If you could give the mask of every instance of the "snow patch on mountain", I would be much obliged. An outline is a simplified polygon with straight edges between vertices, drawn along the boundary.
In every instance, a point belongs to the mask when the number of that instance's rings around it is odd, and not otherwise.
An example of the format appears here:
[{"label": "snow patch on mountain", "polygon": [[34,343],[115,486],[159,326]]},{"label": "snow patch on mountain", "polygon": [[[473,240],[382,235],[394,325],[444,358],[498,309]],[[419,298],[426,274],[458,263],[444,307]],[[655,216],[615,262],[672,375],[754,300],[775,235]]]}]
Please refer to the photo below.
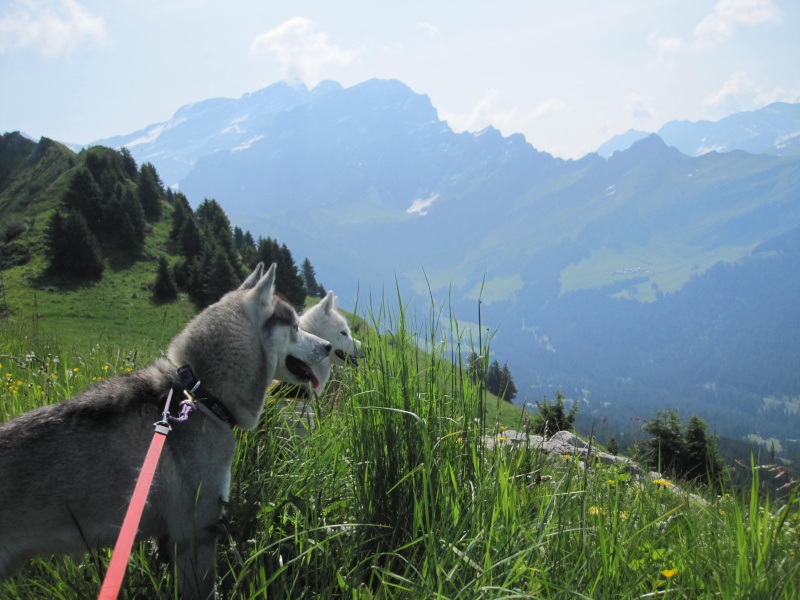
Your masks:
[{"label": "snow patch on mountain", "polygon": [[423,199],[415,199],[407,210],[407,214],[416,214],[420,216],[428,215],[427,208],[439,197],[439,193],[434,193],[427,198]]},{"label": "snow patch on mountain", "polygon": [[157,140],[162,133],[179,125],[187,121],[186,117],[182,117],[165,123],[160,123],[149,130],[142,136],[123,145],[126,147],[131,148],[140,145],[151,143]]},{"label": "snow patch on mountain", "polygon": [[249,149],[254,143],[264,138],[264,135],[257,135],[243,142],[238,146],[232,149],[231,152],[237,152]]}]

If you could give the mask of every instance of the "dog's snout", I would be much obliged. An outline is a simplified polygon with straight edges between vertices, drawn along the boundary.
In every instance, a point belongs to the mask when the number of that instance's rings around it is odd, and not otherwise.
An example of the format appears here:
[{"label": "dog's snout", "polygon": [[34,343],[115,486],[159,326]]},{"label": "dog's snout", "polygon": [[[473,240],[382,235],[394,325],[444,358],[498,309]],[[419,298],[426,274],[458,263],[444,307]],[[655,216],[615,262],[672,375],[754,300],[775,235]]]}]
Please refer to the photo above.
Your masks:
[{"label": "dog's snout", "polygon": [[332,344],[328,343],[326,343],[324,347],[327,353],[329,354],[332,348]]}]

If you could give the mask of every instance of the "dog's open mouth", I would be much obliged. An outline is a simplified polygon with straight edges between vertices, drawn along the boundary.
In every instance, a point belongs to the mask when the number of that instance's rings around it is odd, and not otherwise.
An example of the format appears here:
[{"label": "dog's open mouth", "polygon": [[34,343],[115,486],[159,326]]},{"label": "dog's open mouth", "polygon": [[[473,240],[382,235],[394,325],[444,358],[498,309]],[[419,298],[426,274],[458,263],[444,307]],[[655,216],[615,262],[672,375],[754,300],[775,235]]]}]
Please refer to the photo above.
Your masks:
[{"label": "dog's open mouth", "polygon": [[288,355],[285,362],[287,368],[291,374],[295,376],[300,380],[304,382],[311,382],[313,388],[316,389],[320,384],[312,369],[303,361],[291,355]]},{"label": "dog's open mouth", "polygon": [[346,354],[342,349],[338,349],[333,352],[341,361],[345,363],[349,363],[352,365],[358,365],[358,359],[350,354]]}]

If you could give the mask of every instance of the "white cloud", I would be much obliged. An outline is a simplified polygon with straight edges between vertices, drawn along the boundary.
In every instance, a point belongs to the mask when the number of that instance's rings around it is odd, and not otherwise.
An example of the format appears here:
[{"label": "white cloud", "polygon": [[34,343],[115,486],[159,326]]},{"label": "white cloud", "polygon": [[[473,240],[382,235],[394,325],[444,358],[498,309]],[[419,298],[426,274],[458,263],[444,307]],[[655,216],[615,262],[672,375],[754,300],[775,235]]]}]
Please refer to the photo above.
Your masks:
[{"label": "white cloud", "polygon": [[44,56],[53,57],[70,52],[83,42],[87,41],[102,45],[107,42],[108,36],[105,20],[93,14],[74,0],[54,0],[37,1],[32,0],[24,2],[17,2],[14,10],[0,18],[0,53],[19,48],[37,47]]},{"label": "white cloud", "polygon": [[283,77],[288,79],[299,78],[312,85],[318,82],[323,68],[329,65],[348,65],[359,55],[357,51],[342,49],[330,43],[327,32],[318,31],[315,23],[303,17],[297,16],[270,30],[257,36],[251,46],[251,51],[254,55],[267,57],[277,62],[281,69]]},{"label": "white cloud", "polygon": [[715,47],[726,42],[734,36],[738,28],[745,26],[752,26],[781,21],[781,11],[772,0],[720,0],[714,7],[713,12],[703,18],[694,29],[690,40],[685,40],[681,37],[661,35],[660,33],[651,33],[648,39],[650,43],[656,47],[660,58],[667,60],[671,57],[681,54],[691,54]]},{"label": "white cloud", "polygon": [[731,75],[724,83],[720,89],[707,95],[704,100],[704,104],[713,108],[722,108],[728,110],[742,110],[757,109],[775,102],[786,102],[795,103],[800,102],[800,88],[788,89],[780,87],[769,90],[763,90],[752,80],[748,73],[740,71]]},{"label": "white cloud", "polygon": [[741,25],[752,26],[770,22],[776,22],[780,20],[780,9],[770,0],[722,0],[715,5],[714,12],[704,18],[694,30],[694,44],[699,49],[715,46],[725,42],[733,36],[737,27]]},{"label": "white cloud", "polygon": [[790,89],[789,90],[779,87],[769,91],[758,91],[756,94],[753,102],[756,108],[759,108],[775,102],[800,103],[800,88]]},{"label": "white cloud", "polygon": [[629,95],[625,103],[625,109],[626,113],[635,119],[648,119],[657,116],[658,112],[650,104],[650,100],[644,95],[634,93]]},{"label": "white cloud", "polygon": [[475,105],[469,113],[464,115],[457,115],[440,109],[441,117],[447,121],[455,131],[477,131],[482,130],[491,125],[497,129],[510,128],[514,130],[519,124],[516,108],[502,109],[497,106],[501,94],[499,90],[493,88],[486,91],[483,96]]},{"label": "white cloud", "polygon": [[550,98],[537,105],[530,114],[530,118],[534,120],[540,119],[563,111],[566,107],[566,105],[562,100],[555,98]]},{"label": "white cloud", "polygon": [[424,32],[432,39],[437,40],[441,39],[441,33],[439,29],[435,26],[429,23],[425,22],[418,22],[416,25],[416,29]]},{"label": "white cloud", "polygon": [[746,72],[741,71],[735,73],[728,78],[720,89],[707,95],[702,102],[706,105],[713,107],[719,107],[729,100],[746,95],[752,94],[754,90],[754,84]]}]

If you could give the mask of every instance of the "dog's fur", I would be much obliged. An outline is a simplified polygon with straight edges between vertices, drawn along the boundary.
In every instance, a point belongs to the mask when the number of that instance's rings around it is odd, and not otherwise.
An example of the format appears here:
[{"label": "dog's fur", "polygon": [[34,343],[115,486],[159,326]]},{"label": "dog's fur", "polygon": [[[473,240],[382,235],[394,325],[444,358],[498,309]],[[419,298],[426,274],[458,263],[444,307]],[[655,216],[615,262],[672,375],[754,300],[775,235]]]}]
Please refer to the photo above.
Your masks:
[{"label": "dog's fur", "polygon": [[[275,264],[264,275],[261,263],[240,287],[197,315],[170,344],[168,356],[137,372],[109,378],[66,402],[39,408],[0,425],[0,580],[5,579],[32,557],[50,554],[74,553],[114,545],[139,472],[153,434],[153,424],[160,419],[169,389],[175,390],[172,406],[173,415],[183,394],[175,367],[188,364],[205,389],[225,406],[242,429],[255,428],[263,408],[265,394],[279,363],[300,379],[317,379],[322,360],[327,360],[331,344],[300,329],[298,318],[291,306],[274,295]],[[214,595],[216,527],[228,496],[235,441],[231,426],[206,409],[193,411],[186,422],[175,424],[167,438],[138,531],[138,538],[166,538],[174,552],[183,597],[206,599]]]},{"label": "dog's fur", "polygon": [[327,341],[333,346],[329,357],[325,359],[319,369],[323,375],[319,380],[318,385],[309,386],[279,364],[275,378],[283,382],[295,385],[299,385],[307,391],[312,386],[316,395],[321,396],[329,378],[331,364],[342,366],[348,363],[355,364],[363,354],[362,345],[360,341],[352,337],[347,321],[338,309],[338,299],[332,291],[328,291],[325,297],[318,303],[304,312],[300,317],[300,326],[303,330]]}]

